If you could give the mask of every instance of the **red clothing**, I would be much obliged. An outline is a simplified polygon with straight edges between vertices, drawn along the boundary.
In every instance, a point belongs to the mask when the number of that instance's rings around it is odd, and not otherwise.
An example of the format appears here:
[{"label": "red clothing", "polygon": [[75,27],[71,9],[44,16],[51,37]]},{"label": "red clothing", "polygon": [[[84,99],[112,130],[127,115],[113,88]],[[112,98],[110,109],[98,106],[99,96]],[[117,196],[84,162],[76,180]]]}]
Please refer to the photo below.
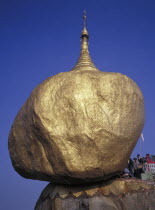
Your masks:
[{"label": "red clothing", "polygon": [[146,157],[147,161],[147,163],[155,163],[154,161],[153,161],[148,157]]}]

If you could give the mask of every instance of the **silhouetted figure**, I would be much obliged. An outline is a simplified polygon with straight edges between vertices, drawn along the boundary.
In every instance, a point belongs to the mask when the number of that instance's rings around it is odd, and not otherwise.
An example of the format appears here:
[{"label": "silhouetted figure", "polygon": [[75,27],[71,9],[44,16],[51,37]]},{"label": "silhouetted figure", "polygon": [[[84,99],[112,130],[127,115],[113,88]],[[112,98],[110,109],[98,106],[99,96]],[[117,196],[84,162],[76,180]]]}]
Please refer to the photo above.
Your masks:
[{"label": "silhouetted figure", "polygon": [[134,172],[134,177],[138,178],[138,163],[137,158],[133,158]]},{"label": "silhouetted figure", "polygon": [[128,168],[130,172],[131,175],[134,176],[134,167],[133,160],[130,158],[128,162]]},{"label": "silhouetted figure", "polygon": [[141,173],[145,172],[143,170],[143,160],[138,153],[137,157],[138,165],[138,178],[141,179]]}]

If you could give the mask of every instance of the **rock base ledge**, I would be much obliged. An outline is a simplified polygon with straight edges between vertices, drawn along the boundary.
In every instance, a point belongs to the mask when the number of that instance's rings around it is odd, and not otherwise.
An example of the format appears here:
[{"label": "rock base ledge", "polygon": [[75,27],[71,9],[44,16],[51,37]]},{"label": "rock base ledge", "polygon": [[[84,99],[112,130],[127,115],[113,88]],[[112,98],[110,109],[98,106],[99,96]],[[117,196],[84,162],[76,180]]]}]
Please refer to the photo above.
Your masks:
[{"label": "rock base ledge", "polygon": [[73,186],[61,185],[48,184],[43,191],[40,196],[35,206],[35,210],[105,210],[139,210],[137,209],[144,210],[148,209],[151,210],[155,209],[155,182],[149,182],[140,180],[132,179],[117,179],[115,180],[105,181],[101,183],[94,184]]}]

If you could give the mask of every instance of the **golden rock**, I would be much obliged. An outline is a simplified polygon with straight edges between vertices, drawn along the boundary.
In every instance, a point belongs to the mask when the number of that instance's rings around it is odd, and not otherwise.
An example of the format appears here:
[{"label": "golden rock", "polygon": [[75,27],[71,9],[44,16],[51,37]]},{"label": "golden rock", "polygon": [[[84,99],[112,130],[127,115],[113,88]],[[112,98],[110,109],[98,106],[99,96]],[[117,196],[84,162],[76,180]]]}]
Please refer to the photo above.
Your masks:
[{"label": "golden rock", "polygon": [[33,90],[30,96],[17,115],[12,127],[9,138],[9,150],[13,166],[18,173],[27,178],[50,181],[57,183],[66,183],[70,184],[77,183],[81,183],[106,179],[116,174],[124,168],[141,133],[144,122],[144,107],[143,96],[137,85],[128,77],[119,73],[102,72],[97,69],[89,56],[88,47],[88,40],[89,36],[85,26],[81,36],[82,40],[81,53],[78,61],[76,65],[71,71],[58,74],[47,79]]}]

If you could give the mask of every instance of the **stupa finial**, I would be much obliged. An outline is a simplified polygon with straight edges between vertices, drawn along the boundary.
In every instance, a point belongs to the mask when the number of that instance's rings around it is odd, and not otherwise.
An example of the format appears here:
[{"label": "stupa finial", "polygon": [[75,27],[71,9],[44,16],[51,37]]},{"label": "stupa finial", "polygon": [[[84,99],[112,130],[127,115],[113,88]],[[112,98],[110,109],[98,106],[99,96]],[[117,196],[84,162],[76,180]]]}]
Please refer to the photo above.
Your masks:
[{"label": "stupa finial", "polygon": [[88,47],[88,42],[89,36],[88,32],[86,28],[86,19],[87,19],[86,15],[86,11],[84,9],[83,20],[84,27],[81,33],[81,51],[80,56],[76,64],[73,68],[72,70],[98,70],[95,66],[89,54]]},{"label": "stupa finial", "polygon": [[89,37],[88,30],[87,32],[86,25],[86,17],[87,19],[86,14],[86,10],[84,10],[83,19],[83,23],[84,27],[81,34],[81,36],[82,40],[85,36],[87,40],[88,42]]},{"label": "stupa finial", "polygon": [[84,27],[86,27],[86,10],[84,10],[83,20],[84,22]]}]

